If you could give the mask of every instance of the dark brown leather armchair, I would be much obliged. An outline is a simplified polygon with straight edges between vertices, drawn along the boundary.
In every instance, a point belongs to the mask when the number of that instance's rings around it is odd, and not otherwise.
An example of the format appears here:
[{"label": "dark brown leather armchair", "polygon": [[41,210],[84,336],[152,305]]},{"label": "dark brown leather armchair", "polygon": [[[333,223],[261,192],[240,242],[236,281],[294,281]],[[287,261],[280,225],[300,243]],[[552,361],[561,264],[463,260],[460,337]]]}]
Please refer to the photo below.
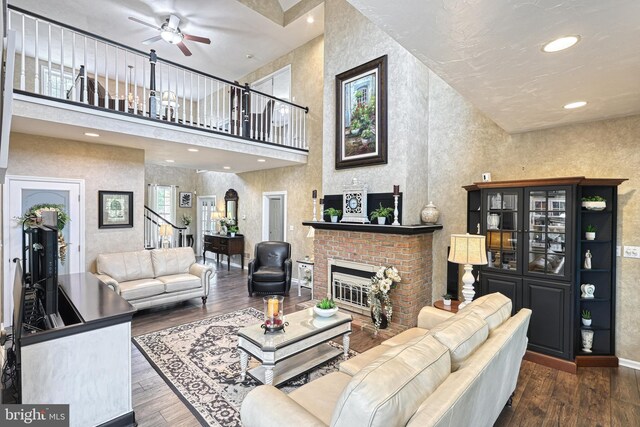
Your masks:
[{"label": "dark brown leather armchair", "polygon": [[288,242],[271,241],[267,241],[256,244],[254,258],[248,265],[248,292],[251,297],[253,293],[262,294],[270,294],[288,295],[291,285],[292,272],[291,251],[291,246]]}]

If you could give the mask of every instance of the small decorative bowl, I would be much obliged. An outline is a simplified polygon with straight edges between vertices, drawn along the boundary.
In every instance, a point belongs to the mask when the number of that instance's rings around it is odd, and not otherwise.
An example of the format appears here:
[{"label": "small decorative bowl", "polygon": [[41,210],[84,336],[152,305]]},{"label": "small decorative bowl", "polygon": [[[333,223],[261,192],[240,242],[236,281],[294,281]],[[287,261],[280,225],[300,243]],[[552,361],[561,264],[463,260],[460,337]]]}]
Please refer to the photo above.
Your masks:
[{"label": "small decorative bowl", "polygon": [[338,307],[337,307],[330,309],[322,309],[316,306],[313,307],[315,313],[319,316],[322,317],[328,317],[332,316],[338,311]]}]

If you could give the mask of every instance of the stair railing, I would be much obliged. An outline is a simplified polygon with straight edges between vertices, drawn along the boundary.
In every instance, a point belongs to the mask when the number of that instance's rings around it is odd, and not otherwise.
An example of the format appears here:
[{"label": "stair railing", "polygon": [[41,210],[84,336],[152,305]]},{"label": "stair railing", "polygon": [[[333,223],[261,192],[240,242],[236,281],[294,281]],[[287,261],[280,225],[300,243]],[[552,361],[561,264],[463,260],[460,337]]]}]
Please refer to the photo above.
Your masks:
[{"label": "stair railing", "polygon": [[145,205],[144,214],[144,240],[146,249],[150,249],[166,247],[183,247],[187,246],[187,227],[181,227],[172,223],[162,216]]}]

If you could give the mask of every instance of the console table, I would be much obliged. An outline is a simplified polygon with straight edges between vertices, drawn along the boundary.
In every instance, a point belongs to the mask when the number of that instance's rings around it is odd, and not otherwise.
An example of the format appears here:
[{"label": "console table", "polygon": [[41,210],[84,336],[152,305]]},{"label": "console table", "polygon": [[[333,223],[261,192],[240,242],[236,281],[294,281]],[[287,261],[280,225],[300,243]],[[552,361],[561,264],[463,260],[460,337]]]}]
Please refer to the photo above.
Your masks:
[{"label": "console table", "polygon": [[232,255],[241,255],[241,265],[244,270],[244,235],[237,235],[233,237],[224,235],[208,235],[204,234],[204,239],[203,260],[205,257],[205,253],[208,251],[216,254],[216,263],[219,263],[219,254],[227,255],[228,269],[230,271],[230,259]]}]

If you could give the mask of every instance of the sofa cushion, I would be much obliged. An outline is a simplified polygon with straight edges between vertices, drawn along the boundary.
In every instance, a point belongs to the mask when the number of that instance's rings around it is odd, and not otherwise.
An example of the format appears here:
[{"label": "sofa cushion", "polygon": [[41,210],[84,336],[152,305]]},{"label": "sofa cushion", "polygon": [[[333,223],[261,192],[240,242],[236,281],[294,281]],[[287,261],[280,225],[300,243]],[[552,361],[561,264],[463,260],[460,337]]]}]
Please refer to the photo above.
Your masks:
[{"label": "sofa cushion", "polygon": [[334,372],[316,379],[291,392],[288,396],[302,406],[309,412],[329,426],[331,419],[332,411],[344,389],[351,380],[352,376],[339,372]]},{"label": "sofa cushion", "polygon": [[491,332],[512,316],[512,300],[500,293],[496,292],[479,298],[474,300],[461,310],[461,312],[474,312],[486,321],[489,327],[489,331]]},{"label": "sofa cushion", "polygon": [[188,247],[181,247],[183,248],[159,249],[155,249],[151,251],[151,256],[155,277],[166,276],[178,274],[184,274],[189,273],[190,266],[196,262],[194,253],[192,248]]},{"label": "sofa cushion", "polygon": [[149,251],[145,250],[140,250],[142,251],[99,254],[96,260],[98,273],[108,275],[118,282],[122,282],[154,277],[154,272]]},{"label": "sofa cushion", "polygon": [[382,355],[392,347],[383,344],[382,345],[378,345],[339,364],[339,371],[354,377],[359,371]]},{"label": "sofa cushion", "polygon": [[428,330],[426,329],[414,327],[404,331],[387,340],[382,342],[383,345],[393,346],[406,344],[415,338],[423,336],[428,333]]},{"label": "sofa cushion", "polygon": [[471,312],[469,314],[458,318],[442,328],[434,328],[429,333],[450,350],[451,356],[451,368],[452,372],[456,371],[465,360],[479,347],[485,342],[488,336],[489,332],[487,323],[475,313]]},{"label": "sofa cushion", "polygon": [[344,390],[337,403],[332,416],[331,425],[338,427],[375,426],[390,426],[405,425],[420,405],[444,380],[450,373],[451,368],[449,350],[431,336],[427,336],[414,343],[393,347],[355,375]]},{"label": "sofa cushion", "polygon": [[199,278],[193,275],[189,274],[173,274],[175,275],[163,276],[156,278],[164,283],[166,292],[173,292],[191,289],[200,287],[202,282]]},{"label": "sofa cushion", "polygon": [[124,282],[119,283],[120,291],[120,295],[127,300],[133,300],[161,294],[165,292],[165,284],[159,280],[151,278],[142,279]]}]

